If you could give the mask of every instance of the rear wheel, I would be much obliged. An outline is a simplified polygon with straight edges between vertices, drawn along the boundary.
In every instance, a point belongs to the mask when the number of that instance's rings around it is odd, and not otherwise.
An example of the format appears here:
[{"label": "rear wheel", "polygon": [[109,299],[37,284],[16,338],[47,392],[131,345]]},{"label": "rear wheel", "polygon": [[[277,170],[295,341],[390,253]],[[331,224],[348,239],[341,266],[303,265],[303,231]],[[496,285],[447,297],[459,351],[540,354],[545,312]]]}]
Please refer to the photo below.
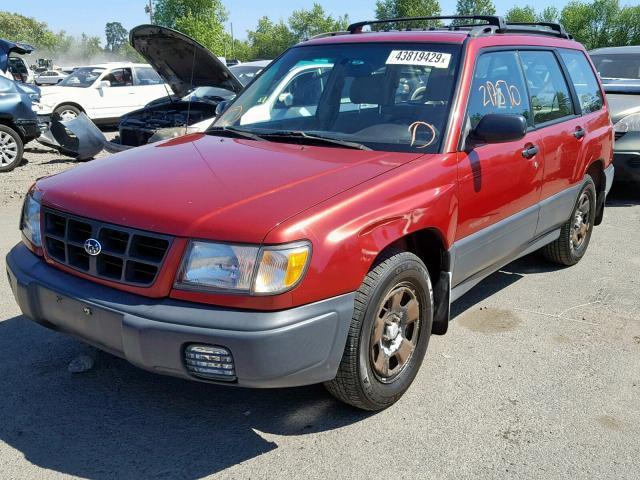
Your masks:
[{"label": "rear wheel", "polygon": [[396,402],[411,385],[421,365],[428,345],[433,319],[433,297],[430,279],[424,263],[415,255],[405,252],[396,252],[379,262],[368,274],[356,295],[354,312],[343,357],[336,378],[324,384],[329,392],[340,400],[359,408],[372,411],[384,409]]},{"label": "rear wheel", "polygon": [[21,137],[15,130],[5,125],[0,124],[0,172],[5,172],[10,171],[20,164],[23,156],[23,151],[24,145]]},{"label": "rear wheel", "polygon": [[575,206],[571,216],[567,222],[562,226],[559,238],[550,244],[546,245],[543,249],[544,255],[550,260],[558,264],[570,266],[575,264],[583,257],[586,252],[594,226],[596,211],[596,192],[595,185],[591,177],[587,175],[584,183],[581,189]]},{"label": "rear wheel", "polygon": [[54,115],[61,121],[65,121],[74,119],[80,115],[81,111],[76,106],[70,105],[65,104],[58,107],[54,110]]}]

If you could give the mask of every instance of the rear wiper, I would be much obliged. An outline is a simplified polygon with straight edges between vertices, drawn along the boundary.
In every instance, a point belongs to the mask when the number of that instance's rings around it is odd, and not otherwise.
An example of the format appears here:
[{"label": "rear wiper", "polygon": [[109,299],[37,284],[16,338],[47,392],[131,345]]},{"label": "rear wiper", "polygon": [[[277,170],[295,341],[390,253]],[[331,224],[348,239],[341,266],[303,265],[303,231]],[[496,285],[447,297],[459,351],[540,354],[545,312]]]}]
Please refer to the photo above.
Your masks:
[{"label": "rear wiper", "polygon": [[207,129],[205,133],[210,134],[226,136],[231,136],[237,138],[244,138],[253,140],[258,141],[264,141],[265,139],[261,136],[245,130],[233,127],[227,126],[222,127],[214,126]]},{"label": "rear wiper", "polygon": [[280,138],[296,138],[305,139],[315,143],[321,143],[345,147],[348,148],[363,150],[371,150],[371,148],[359,143],[342,140],[334,138],[311,134],[309,134],[303,131],[277,131],[273,132],[261,133],[260,136],[265,139]]}]

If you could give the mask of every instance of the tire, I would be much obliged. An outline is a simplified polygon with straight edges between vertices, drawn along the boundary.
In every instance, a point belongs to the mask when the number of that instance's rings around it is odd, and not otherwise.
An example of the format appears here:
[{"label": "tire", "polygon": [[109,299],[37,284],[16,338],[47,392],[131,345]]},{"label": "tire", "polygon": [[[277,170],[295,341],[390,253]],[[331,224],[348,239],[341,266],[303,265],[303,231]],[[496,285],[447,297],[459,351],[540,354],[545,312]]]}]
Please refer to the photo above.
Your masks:
[{"label": "tire", "polygon": [[24,144],[19,134],[14,130],[6,125],[0,124],[0,172],[7,172],[12,170],[20,164],[23,158]]},{"label": "tire", "polygon": [[586,252],[591,236],[595,222],[596,208],[596,192],[595,185],[591,176],[587,175],[584,182],[573,210],[571,216],[562,227],[559,238],[553,242],[543,247],[542,251],[545,257],[551,261],[558,264],[568,266],[574,265],[579,262]]},{"label": "tire", "polygon": [[64,104],[59,106],[54,110],[53,115],[59,120],[69,120],[76,117],[80,115],[81,110],[76,107],[68,104]]},{"label": "tire", "polygon": [[324,383],[327,390],[337,399],[361,409],[375,411],[385,409],[397,401],[411,385],[421,365],[428,346],[433,320],[433,292],[427,268],[419,258],[411,253],[395,251],[381,259],[367,275],[356,295],[353,315],[342,360],[335,379]]}]

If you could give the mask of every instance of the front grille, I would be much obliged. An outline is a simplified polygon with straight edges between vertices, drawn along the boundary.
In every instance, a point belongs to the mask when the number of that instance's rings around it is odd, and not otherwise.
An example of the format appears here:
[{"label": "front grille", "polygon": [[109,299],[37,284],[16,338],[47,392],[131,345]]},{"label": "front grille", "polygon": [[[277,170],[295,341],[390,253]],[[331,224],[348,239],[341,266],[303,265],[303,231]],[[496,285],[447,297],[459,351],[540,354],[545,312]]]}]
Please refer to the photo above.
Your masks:
[{"label": "front grille", "polygon": [[626,132],[620,132],[616,131],[614,132],[615,140],[618,140],[624,136]]},{"label": "front grille", "polygon": [[[44,208],[44,240],[43,244],[48,257],[59,263],[89,275],[111,281],[137,286],[149,286],[154,283],[171,244],[171,237],[96,221]],[[85,249],[85,242],[89,239],[96,239],[101,247],[100,254],[92,256]]]}]

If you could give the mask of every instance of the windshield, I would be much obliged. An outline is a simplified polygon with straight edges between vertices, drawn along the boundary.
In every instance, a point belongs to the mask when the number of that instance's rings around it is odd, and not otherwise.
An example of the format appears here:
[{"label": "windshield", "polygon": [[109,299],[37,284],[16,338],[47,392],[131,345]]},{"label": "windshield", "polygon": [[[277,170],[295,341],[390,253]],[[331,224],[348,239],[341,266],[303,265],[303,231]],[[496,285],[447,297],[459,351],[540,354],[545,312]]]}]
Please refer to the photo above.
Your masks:
[{"label": "windshield", "polygon": [[[295,133],[295,140],[302,143],[305,139],[300,133],[360,144],[372,150],[431,153],[439,151],[443,133],[449,113],[456,76],[460,46],[447,44],[339,44],[295,47],[270,66],[238,97],[215,123],[216,127],[230,127],[259,135]],[[287,135],[265,137],[275,141],[287,141]]]},{"label": "windshield", "polygon": [[640,80],[640,55],[634,54],[613,54],[609,55],[603,54],[598,54],[591,57],[600,76],[604,79],[625,79]]},{"label": "windshield", "polygon": [[196,88],[180,100],[185,101],[189,101],[211,103],[216,104],[223,100],[231,100],[235,95],[235,93],[228,90],[216,87],[206,86],[202,86]]},{"label": "windshield", "polygon": [[104,68],[88,67],[82,67],[74,70],[71,74],[57,85],[64,86],[79,87],[86,88],[92,85],[95,81],[105,70]]}]

